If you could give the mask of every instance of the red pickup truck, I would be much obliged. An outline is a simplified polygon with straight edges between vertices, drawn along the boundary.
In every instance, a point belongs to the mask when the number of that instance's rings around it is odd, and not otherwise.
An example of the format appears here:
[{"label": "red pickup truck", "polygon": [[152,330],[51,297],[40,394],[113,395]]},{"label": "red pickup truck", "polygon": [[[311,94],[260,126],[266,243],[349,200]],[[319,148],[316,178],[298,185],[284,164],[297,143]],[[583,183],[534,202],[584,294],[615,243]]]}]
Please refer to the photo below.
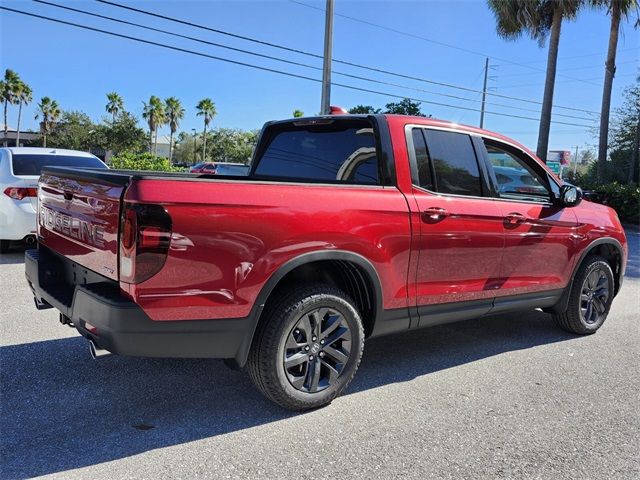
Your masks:
[{"label": "red pickup truck", "polygon": [[38,308],[58,308],[62,320],[88,339],[91,353],[157,357],[216,357],[247,370],[254,384],[270,399],[289,409],[302,410],[326,405],[344,390],[357,370],[367,338],[502,312],[539,308],[553,315],[560,327],[578,334],[592,334],[602,325],[622,282],[627,256],[626,237],[615,212],[608,207],[581,201],[580,190],[559,180],[525,147],[498,134],[437,120],[389,115],[339,115],[270,122],[264,126],[247,177],[124,171],[98,171],[45,167],[39,183],[38,249],[26,251],[26,275]]}]

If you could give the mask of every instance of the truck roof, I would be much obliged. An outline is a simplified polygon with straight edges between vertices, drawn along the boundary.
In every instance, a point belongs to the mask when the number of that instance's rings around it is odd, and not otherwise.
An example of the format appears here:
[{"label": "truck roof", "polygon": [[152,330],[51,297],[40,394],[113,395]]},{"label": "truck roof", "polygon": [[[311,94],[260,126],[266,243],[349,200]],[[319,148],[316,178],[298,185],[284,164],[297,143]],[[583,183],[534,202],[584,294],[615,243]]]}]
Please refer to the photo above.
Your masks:
[{"label": "truck roof", "polygon": [[301,122],[325,121],[329,119],[343,118],[367,119],[365,118],[375,117],[379,118],[384,117],[389,125],[396,124],[417,124],[421,125],[453,129],[467,133],[481,135],[504,141],[517,147],[538,159],[537,155],[525,146],[513,139],[496,132],[472,126],[435,118],[394,114],[335,114],[333,115],[316,116],[293,118],[268,122],[264,126],[279,124]]}]

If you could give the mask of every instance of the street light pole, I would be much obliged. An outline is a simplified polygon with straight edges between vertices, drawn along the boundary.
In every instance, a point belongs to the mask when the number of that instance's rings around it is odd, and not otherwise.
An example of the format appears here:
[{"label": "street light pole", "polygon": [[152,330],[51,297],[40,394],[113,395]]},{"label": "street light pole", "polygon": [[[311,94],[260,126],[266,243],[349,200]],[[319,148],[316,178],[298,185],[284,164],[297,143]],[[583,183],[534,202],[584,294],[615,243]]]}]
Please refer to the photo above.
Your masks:
[{"label": "street light pole", "polygon": [[334,0],[326,0],[326,7],[325,30],[324,47],[323,70],[321,104],[321,115],[328,115],[330,111],[331,69],[332,61],[332,43],[333,21]]},{"label": "street light pole", "polygon": [[196,163],[196,152],[197,148],[196,141],[196,129],[194,128],[192,128],[194,143],[193,158],[192,165],[195,165]]}]

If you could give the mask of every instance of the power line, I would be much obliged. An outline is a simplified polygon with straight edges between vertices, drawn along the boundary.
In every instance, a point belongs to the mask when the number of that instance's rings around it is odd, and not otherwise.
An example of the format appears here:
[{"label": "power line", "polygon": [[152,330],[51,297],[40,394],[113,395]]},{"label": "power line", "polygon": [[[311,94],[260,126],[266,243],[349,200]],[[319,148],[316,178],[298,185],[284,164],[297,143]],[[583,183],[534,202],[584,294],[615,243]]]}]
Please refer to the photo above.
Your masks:
[{"label": "power line", "polygon": [[[94,0],[100,3],[111,5],[116,7],[185,25],[196,28],[264,45],[275,48],[316,58],[323,59],[322,55],[268,42],[246,36],[233,33],[156,13],[132,7],[107,0]],[[333,62],[397,77],[464,91],[476,93],[482,93],[482,91],[438,81],[430,80],[424,78],[398,73],[375,67],[368,66],[333,58]],[[500,94],[492,92],[487,92],[487,95],[522,102],[542,105],[542,102],[533,100]],[[599,115],[599,112],[583,109],[558,105],[552,105],[556,108],[592,114]]]},{"label": "power line", "polygon": [[[604,69],[605,65],[603,62],[602,64],[586,66],[578,67],[573,67],[564,69],[560,69],[557,71],[565,71],[588,70],[592,70],[598,68]],[[508,74],[501,74],[500,76],[501,78],[506,77],[515,77],[528,76],[536,74],[541,74],[545,72],[536,72],[534,73],[530,72],[524,73],[520,73]],[[616,62],[616,67],[621,65],[632,64],[638,63],[634,60],[630,61]]]},{"label": "power line", "polygon": [[[140,43],[146,44],[215,60],[268,72],[305,80],[320,83],[320,79],[315,78],[275,69],[261,66],[195,51],[162,43],[122,34],[54,18],[23,11],[7,7],[0,5],[0,9],[27,16],[104,34]],[[352,85],[334,82],[332,85],[343,88],[390,97],[401,99],[406,98],[416,102],[452,108],[479,112],[479,109],[454,105],[417,98],[408,97],[381,91],[369,89]],[[538,122],[537,118],[528,117],[499,112],[486,111],[485,113],[506,117],[529,120]],[[578,127],[591,128],[591,125],[578,124],[565,122],[551,121],[553,123]]]},{"label": "power line", "polygon": [[227,45],[169,31],[132,22],[117,18],[99,14],[67,6],[57,4],[43,0],[31,0],[34,2],[47,5],[66,10],[108,20],[119,23],[136,27],[147,30],[165,34],[205,44],[242,53],[294,65],[312,69],[321,70],[321,68],[306,64],[281,58],[234,47]]},{"label": "power line", "polygon": [[[334,15],[360,23],[412,38],[422,40],[426,42],[449,48],[475,55],[485,57],[502,62],[534,70],[546,71],[543,69],[501,58],[488,55],[484,53],[435,40],[430,38],[408,32],[390,27],[347,15],[336,13]],[[289,0],[289,2],[324,12],[323,8],[312,5],[296,0]],[[573,80],[597,86],[599,85],[584,80],[563,75],[559,75]]]},{"label": "power line", "polygon": [[[498,88],[510,88],[535,86],[539,86],[541,84],[537,83],[533,83],[529,84],[519,84],[513,85],[501,86]],[[639,74],[637,73],[627,73],[619,74],[615,73],[614,78],[633,76],[637,76]],[[556,82],[557,83],[568,83],[572,81],[568,80],[561,80]],[[598,77],[592,79],[599,79],[599,77]]]},{"label": "power line", "polygon": [[[287,60],[282,58],[233,47],[227,45],[209,41],[199,38],[181,34],[125,20],[54,3],[43,0],[33,0],[34,2],[98,18],[104,19],[123,24],[137,27],[143,29],[193,41],[258,57],[268,59],[311,69],[322,72],[322,68],[316,66],[294,61]],[[363,81],[430,94],[464,101],[468,102],[479,103],[479,100],[472,99],[455,95],[432,91],[384,81],[338,71],[334,70],[334,74]],[[524,111],[539,113],[539,110],[498,103],[496,102],[491,102],[492,105],[499,107]],[[560,117],[569,118],[588,121],[592,119],[579,116],[557,113],[554,114]]]},{"label": "power line", "polygon": [[[557,61],[563,61],[570,60],[578,58],[583,58],[597,56],[603,56],[607,54],[605,50],[604,52],[593,53],[573,56],[559,56]],[[617,49],[618,53],[630,51],[636,51],[639,49],[636,47],[628,47],[630,48]],[[527,62],[524,64],[531,64],[546,63],[546,59],[533,62]]]}]

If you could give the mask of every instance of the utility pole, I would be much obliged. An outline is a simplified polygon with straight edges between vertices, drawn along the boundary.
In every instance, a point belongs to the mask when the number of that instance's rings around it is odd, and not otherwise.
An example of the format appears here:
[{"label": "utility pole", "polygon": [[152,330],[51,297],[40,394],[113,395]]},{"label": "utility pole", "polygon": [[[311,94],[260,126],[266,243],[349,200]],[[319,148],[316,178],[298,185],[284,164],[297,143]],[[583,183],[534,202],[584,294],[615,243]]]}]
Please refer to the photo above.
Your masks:
[{"label": "utility pole", "polygon": [[484,78],[481,107],[480,128],[483,128],[484,122],[485,106],[487,87],[489,68],[489,58],[487,57],[485,61]]},{"label": "utility pole", "polygon": [[332,44],[333,20],[334,0],[326,0],[326,7],[325,31],[324,46],[323,73],[322,84],[321,107],[320,115],[328,115],[330,111],[331,69],[332,63]]},{"label": "utility pole", "polygon": [[573,174],[573,178],[575,182],[576,173],[577,171],[578,157],[578,145],[576,145],[575,150],[574,165]]}]

